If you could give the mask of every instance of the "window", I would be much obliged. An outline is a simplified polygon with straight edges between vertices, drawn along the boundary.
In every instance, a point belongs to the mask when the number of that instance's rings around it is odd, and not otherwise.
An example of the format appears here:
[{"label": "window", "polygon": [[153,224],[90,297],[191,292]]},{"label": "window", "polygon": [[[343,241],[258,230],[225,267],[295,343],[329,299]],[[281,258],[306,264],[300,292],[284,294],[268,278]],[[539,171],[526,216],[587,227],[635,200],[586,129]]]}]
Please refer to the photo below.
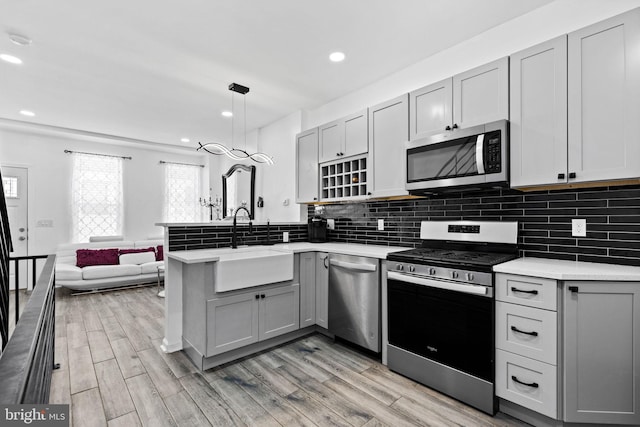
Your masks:
[{"label": "window", "polygon": [[2,180],[4,191],[5,198],[10,199],[14,199],[18,198],[18,177],[3,177]]},{"label": "window", "polygon": [[164,163],[165,173],[164,221],[168,222],[200,222],[202,219],[202,208],[199,203],[200,185],[201,167],[196,165],[190,165],[170,163]]},{"label": "window", "polygon": [[90,236],[99,236],[118,235],[122,234],[123,224],[123,207],[122,158],[80,153],[73,153],[72,202],[73,239],[77,242],[88,242]]}]

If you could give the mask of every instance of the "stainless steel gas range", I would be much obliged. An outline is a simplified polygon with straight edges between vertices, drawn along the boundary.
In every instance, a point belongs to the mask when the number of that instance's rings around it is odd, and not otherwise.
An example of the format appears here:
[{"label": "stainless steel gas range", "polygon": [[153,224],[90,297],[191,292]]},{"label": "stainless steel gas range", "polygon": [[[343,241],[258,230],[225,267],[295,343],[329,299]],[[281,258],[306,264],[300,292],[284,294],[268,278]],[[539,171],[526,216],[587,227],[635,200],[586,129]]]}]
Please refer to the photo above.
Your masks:
[{"label": "stainless steel gas range", "polygon": [[517,257],[517,222],[453,221],[421,222],[421,248],[388,254],[388,368],[462,401],[487,413],[494,414],[496,410],[496,400],[494,390],[494,329],[493,266]]}]

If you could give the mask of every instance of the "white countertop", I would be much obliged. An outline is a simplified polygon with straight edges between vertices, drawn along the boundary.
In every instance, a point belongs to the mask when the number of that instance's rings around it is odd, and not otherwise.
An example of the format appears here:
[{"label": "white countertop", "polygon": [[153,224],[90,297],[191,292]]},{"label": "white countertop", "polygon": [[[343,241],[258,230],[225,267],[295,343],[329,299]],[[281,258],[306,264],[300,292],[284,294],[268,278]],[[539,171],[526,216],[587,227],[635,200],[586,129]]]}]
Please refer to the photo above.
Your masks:
[{"label": "white countertop", "polygon": [[640,281],[640,267],[611,264],[584,262],[559,260],[539,258],[525,257],[506,262],[492,267],[495,272],[546,278],[567,281],[571,280],[592,281]]},{"label": "white countertop", "polygon": [[191,250],[187,251],[170,251],[166,253],[168,257],[187,264],[218,261],[221,255],[231,251],[254,250],[258,248],[267,249],[271,249],[295,253],[308,252],[321,252],[336,253],[384,259],[389,253],[409,249],[410,247],[371,245],[343,243],[320,243],[298,242],[296,243],[290,243],[278,244],[270,246],[257,246],[243,247],[234,250],[228,247],[224,248]]}]

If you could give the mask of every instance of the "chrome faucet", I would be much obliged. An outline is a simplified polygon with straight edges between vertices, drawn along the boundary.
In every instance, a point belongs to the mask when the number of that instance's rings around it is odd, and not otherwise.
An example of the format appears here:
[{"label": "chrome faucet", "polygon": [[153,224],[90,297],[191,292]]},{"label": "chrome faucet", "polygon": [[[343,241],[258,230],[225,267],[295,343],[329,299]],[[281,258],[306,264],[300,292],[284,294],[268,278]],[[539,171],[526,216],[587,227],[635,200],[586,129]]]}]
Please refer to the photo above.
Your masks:
[{"label": "chrome faucet", "polygon": [[[245,210],[250,219],[251,217],[251,214],[245,206],[241,206],[236,209],[236,210],[233,215],[233,220],[232,239],[231,248],[236,249],[237,247],[237,215],[240,210]],[[250,235],[253,232],[251,219],[249,221],[249,231]]]}]

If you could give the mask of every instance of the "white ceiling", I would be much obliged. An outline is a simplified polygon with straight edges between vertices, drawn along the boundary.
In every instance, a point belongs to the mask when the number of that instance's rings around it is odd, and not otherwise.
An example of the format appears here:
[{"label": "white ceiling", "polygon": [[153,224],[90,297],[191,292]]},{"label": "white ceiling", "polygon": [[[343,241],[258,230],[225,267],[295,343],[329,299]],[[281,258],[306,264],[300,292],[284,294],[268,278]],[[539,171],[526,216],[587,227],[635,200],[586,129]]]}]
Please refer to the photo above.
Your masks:
[{"label": "white ceiling", "polygon": [[[553,0],[184,0],[180,1],[136,0],[89,1],[85,0],[0,0],[0,52],[19,56],[25,63],[16,66],[0,61],[0,118],[31,122],[154,142],[180,145],[180,137],[190,137],[192,146],[198,141],[230,140],[231,121],[220,116],[220,111],[231,108],[232,93],[226,88],[232,81],[248,86],[252,89],[246,97],[248,130],[261,127],[298,110],[310,110],[358,89],[493,27],[548,3]],[[9,40],[8,33],[16,33],[30,37],[34,42],[28,47],[17,46]],[[328,61],[328,54],[337,50],[344,51],[348,58],[337,65]],[[33,110],[37,116],[28,119],[18,113],[22,109]],[[242,97],[236,94],[236,108],[242,105]]]}]

